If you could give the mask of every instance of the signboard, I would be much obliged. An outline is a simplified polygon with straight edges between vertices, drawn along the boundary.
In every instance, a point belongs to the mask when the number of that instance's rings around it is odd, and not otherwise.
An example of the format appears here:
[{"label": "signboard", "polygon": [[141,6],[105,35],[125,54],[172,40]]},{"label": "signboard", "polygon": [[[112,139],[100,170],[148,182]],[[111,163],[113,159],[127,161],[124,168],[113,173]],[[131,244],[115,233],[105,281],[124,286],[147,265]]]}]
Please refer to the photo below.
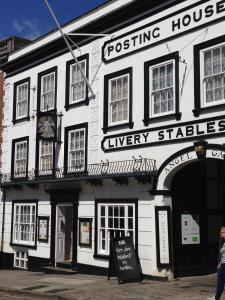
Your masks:
[{"label": "signboard", "polygon": [[199,219],[199,215],[183,214],[181,216],[181,225],[182,241],[182,245],[189,245],[200,244],[200,232]]},{"label": "signboard", "polygon": [[91,247],[92,245],[92,219],[85,218],[81,218],[80,220],[79,218],[79,245],[82,246],[86,246]]},{"label": "signboard", "polygon": [[166,267],[170,267],[171,265],[171,257],[170,240],[171,242],[170,233],[170,214],[171,214],[169,206],[163,206],[161,207],[157,206],[155,207],[156,219],[156,227],[157,247],[157,266],[161,268]]},{"label": "signboard", "polygon": [[48,233],[49,227],[49,217],[38,217],[38,241],[41,242],[46,242],[46,243],[48,242],[48,238],[49,232]]},{"label": "signboard", "polygon": [[103,61],[106,63],[131,54],[154,46],[158,44],[179,36],[190,31],[197,30],[201,28],[206,27],[225,18],[225,2],[220,0],[203,0],[191,5],[180,10],[174,12],[153,22],[138,28],[108,41],[104,45],[102,51]]},{"label": "signboard", "polygon": [[122,149],[126,149],[138,147],[153,146],[159,144],[170,143],[177,142],[185,140],[193,140],[197,138],[212,137],[219,136],[225,134],[225,116],[221,116],[208,119],[183,123],[178,123],[170,125],[138,131],[130,132],[122,134],[104,137],[102,143],[102,147],[103,151],[108,152]]},{"label": "signboard", "polygon": [[119,283],[126,282],[133,282],[142,280],[141,272],[141,268],[137,254],[134,248],[133,241],[133,237],[126,237],[114,238],[111,244],[110,254],[109,261],[109,269],[108,278],[117,275]]},{"label": "signboard", "polygon": [[47,139],[54,138],[55,136],[56,126],[55,122],[56,123],[52,116],[48,115],[43,115],[45,116],[40,116],[39,120],[38,121],[38,130],[37,128],[38,133],[42,139]]},{"label": "signboard", "polygon": [[[166,176],[178,166],[182,164],[192,160],[197,159],[197,156],[195,151],[192,151],[188,152],[181,154],[173,159],[174,160],[169,161],[167,165],[165,165],[164,170]],[[214,158],[224,160],[225,155],[225,151],[224,150],[214,149],[209,149],[208,147],[206,154],[206,158]]]}]

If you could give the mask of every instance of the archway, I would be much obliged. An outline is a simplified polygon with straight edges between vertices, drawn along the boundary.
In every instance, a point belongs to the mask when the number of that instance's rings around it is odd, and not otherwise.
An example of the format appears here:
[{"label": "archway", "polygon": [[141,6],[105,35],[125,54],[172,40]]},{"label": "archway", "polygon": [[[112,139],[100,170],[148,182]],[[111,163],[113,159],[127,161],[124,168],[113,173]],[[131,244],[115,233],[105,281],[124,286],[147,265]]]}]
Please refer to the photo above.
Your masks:
[{"label": "archway", "polygon": [[172,180],[171,186],[173,219],[173,246],[174,268],[175,276],[184,276],[208,274],[216,271],[218,251],[219,231],[221,225],[225,224],[225,181],[224,160],[208,158],[207,159],[194,161],[186,165],[175,174]]}]

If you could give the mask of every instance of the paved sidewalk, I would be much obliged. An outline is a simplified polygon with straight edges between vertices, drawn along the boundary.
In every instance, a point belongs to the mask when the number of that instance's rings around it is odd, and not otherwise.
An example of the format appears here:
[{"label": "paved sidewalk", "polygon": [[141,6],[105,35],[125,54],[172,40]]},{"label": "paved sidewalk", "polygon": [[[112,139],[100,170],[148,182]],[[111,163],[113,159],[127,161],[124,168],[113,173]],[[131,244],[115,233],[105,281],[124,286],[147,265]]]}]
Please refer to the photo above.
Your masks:
[{"label": "paved sidewalk", "polygon": [[[16,293],[21,296],[18,299],[27,299],[34,299],[83,300],[162,300],[166,299],[171,300],[206,300],[208,296],[214,295],[216,280],[216,275],[211,275],[199,277],[194,277],[182,278],[169,282],[154,281],[150,280],[145,280],[141,283],[129,283],[118,285],[117,279],[113,278],[108,281],[107,277],[101,276],[85,275],[81,274],[71,275],[57,275],[15,270],[0,270],[0,299],[5,292]],[[225,300],[224,295],[221,300]]]}]

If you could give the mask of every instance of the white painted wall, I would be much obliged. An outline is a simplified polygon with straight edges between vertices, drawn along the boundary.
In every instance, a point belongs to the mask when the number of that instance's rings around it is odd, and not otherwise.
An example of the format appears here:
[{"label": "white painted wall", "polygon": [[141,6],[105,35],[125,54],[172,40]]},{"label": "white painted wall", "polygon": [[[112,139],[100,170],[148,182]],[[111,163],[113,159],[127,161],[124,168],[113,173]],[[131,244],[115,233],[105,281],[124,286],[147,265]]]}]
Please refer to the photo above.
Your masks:
[{"label": "white painted wall", "polygon": [[[181,122],[196,120],[193,115],[194,103],[194,88],[193,47],[197,44],[224,34],[225,22],[221,22],[209,27],[206,34],[205,28],[182,36],[168,42],[168,47],[164,43],[108,64],[101,63],[101,49],[107,38],[101,38],[81,48],[81,54],[89,53],[90,82],[98,71],[93,84],[93,88],[96,94],[96,98],[90,101],[89,106],[82,106],[71,109],[66,112],[64,108],[65,102],[65,94],[66,62],[71,59],[71,54],[68,53],[12,77],[6,79],[5,94],[3,159],[2,173],[10,173],[11,167],[11,149],[12,139],[29,136],[29,170],[35,168],[36,111],[37,95],[31,91],[30,114],[34,116],[30,121],[14,125],[12,123],[13,91],[13,83],[31,76],[31,87],[37,87],[37,74],[51,67],[58,66],[57,112],[63,112],[62,126],[65,127],[81,123],[88,122],[88,163],[96,163],[106,159],[112,161],[132,159],[132,155],[155,159],[157,168],[169,157],[174,153],[186,147],[193,145],[193,142],[179,142],[173,144],[108,153],[104,153],[101,148],[101,141],[105,135],[102,133],[103,119],[104,75],[130,67],[133,67],[133,118],[134,126],[133,130],[125,129],[113,130],[107,135],[146,129],[142,121],[144,116],[144,63],[155,58],[168,54],[169,50],[174,51],[180,51],[180,57],[186,61],[189,74],[184,87],[183,93],[180,99],[180,110],[182,114]],[[139,230],[139,254],[144,274],[167,276],[166,272],[159,273],[156,266],[155,205],[171,205],[171,198],[163,196],[151,196],[148,192],[150,185],[138,185],[136,181],[130,180],[128,186],[118,186],[110,180],[105,180],[102,187],[91,187],[87,184],[81,183],[82,190],[79,200],[79,217],[89,217],[94,219],[94,200],[98,198],[107,199],[111,198],[121,200],[125,198],[139,198],[138,212],[139,216],[138,224]],[[50,216],[50,209],[49,196],[42,189],[33,191],[26,188],[21,191],[7,191],[6,217],[4,247],[4,252],[12,252],[12,248],[9,246],[11,226],[11,200],[18,199],[39,199],[38,214]],[[94,244],[94,231],[95,225],[93,222],[92,249],[78,247],[78,262],[97,266],[108,267],[108,262],[93,258]],[[198,0],[188,0],[149,18],[143,20],[115,33],[117,36],[167,15],[187,5],[192,4]],[[54,33],[11,55],[10,61],[58,37],[58,33]],[[49,244],[37,243],[37,250],[29,250],[29,255],[49,258]],[[178,122],[172,119],[171,121],[156,121],[148,127],[154,128]],[[99,12],[99,16],[107,13],[106,9],[117,9],[116,5],[124,4],[124,1],[116,1]],[[198,120],[219,115],[223,115],[223,111],[217,111],[199,116]],[[60,151],[58,167],[63,167],[64,143],[63,143]],[[211,143],[224,144],[224,138],[207,139]],[[184,72],[184,65],[180,62],[180,84],[182,83]],[[68,31],[80,26],[80,21],[76,24],[69,24]],[[159,180],[159,186],[163,189],[165,177]],[[62,128],[62,141],[64,142],[64,132]],[[74,51],[77,56],[80,52]],[[95,17],[94,13],[91,18]]]}]

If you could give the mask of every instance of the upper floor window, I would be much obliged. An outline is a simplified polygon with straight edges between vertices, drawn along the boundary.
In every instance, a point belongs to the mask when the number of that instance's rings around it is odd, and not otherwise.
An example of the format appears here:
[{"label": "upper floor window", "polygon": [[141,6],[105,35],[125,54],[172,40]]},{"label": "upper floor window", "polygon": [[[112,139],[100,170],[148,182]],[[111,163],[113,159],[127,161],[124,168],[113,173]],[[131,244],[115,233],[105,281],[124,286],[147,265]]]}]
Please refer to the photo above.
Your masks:
[{"label": "upper floor window", "polygon": [[225,36],[220,36],[215,38],[196,45],[194,47],[194,102],[195,106],[193,112],[195,117],[197,117],[203,112],[212,112],[224,109],[225,105]]},{"label": "upper floor window", "polygon": [[28,137],[20,139],[14,140],[13,139],[12,150],[12,176],[13,178],[17,178],[26,177],[27,175],[28,169],[27,171],[28,165]]},{"label": "upper floor window", "polygon": [[56,106],[57,83],[57,66],[52,68],[44,71],[38,74],[38,111],[45,112],[47,111],[54,110]]},{"label": "upper floor window", "polygon": [[86,83],[82,75],[81,70],[82,70],[85,75],[86,71],[85,73],[86,66],[85,68],[86,63],[85,59],[84,61],[79,62],[79,66],[76,64],[70,66],[70,104],[72,104],[78,101],[81,101],[85,99],[86,95]]},{"label": "upper floor window", "polygon": [[36,242],[36,222],[37,208],[37,204],[35,203],[17,203],[13,202],[13,222],[12,227],[13,225],[12,232],[13,230],[12,237],[12,243],[20,245],[35,246]]},{"label": "upper floor window", "polygon": [[87,157],[87,123],[86,123],[78,125],[65,128],[65,166],[66,172],[76,172],[85,171],[86,167]]},{"label": "upper floor window", "polygon": [[82,71],[88,79],[88,55],[84,55],[80,57],[78,57],[78,63],[74,63],[74,60],[68,61],[66,66],[67,70],[66,81],[66,103],[65,108],[68,109],[75,106],[79,105],[83,103],[88,104],[88,90],[85,79],[84,78],[82,74]]},{"label": "upper floor window", "polygon": [[103,132],[106,133],[108,129],[115,128],[122,125],[122,126],[127,125],[131,128],[133,127],[132,116],[132,67],[127,69],[123,70],[110,74],[106,75],[104,78],[105,83],[104,86],[105,87],[104,94],[104,121]]},{"label": "upper floor window", "polygon": [[202,80],[203,86],[203,97],[205,106],[218,104],[219,103],[224,102],[225,98],[225,45],[221,45],[206,50],[202,52],[204,63],[204,67]]},{"label": "upper floor window", "polygon": [[42,77],[41,92],[41,111],[47,111],[53,109],[54,109],[55,95],[55,73],[51,73],[47,75]]},{"label": "upper floor window", "polygon": [[178,52],[174,52],[159,58],[146,62],[144,67],[145,83],[145,92],[144,115],[144,124],[147,125],[149,124],[151,119],[154,118],[173,116],[178,120],[180,119],[179,106],[179,56]]},{"label": "upper floor window", "polygon": [[122,122],[128,121],[129,101],[128,103],[129,95],[129,75],[127,74],[123,76],[113,79],[110,80],[109,89],[109,105],[110,109],[109,114],[110,122],[112,125],[117,123]]},{"label": "upper floor window", "polygon": [[29,111],[30,91],[30,78],[27,78],[23,80],[15,83],[14,86],[14,96],[13,115],[13,123],[16,123],[16,121],[26,120],[29,119]]},{"label": "upper floor window", "polygon": [[175,90],[174,69],[175,69],[174,65],[174,61],[170,61],[160,65],[151,67],[150,70],[150,87],[151,91],[150,96],[150,110],[152,116],[157,116],[166,114],[170,113],[174,113],[175,107]]},{"label": "upper floor window", "polygon": [[69,133],[69,137],[68,156],[68,168],[70,171],[83,170],[85,166],[85,129],[79,129],[81,130],[77,130],[71,131]]},{"label": "upper floor window", "polygon": [[39,175],[45,175],[52,174],[53,170],[53,146],[54,142],[52,141],[44,140],[40,140],[39,143],[39,148],[40,146],[39,153]]}]

